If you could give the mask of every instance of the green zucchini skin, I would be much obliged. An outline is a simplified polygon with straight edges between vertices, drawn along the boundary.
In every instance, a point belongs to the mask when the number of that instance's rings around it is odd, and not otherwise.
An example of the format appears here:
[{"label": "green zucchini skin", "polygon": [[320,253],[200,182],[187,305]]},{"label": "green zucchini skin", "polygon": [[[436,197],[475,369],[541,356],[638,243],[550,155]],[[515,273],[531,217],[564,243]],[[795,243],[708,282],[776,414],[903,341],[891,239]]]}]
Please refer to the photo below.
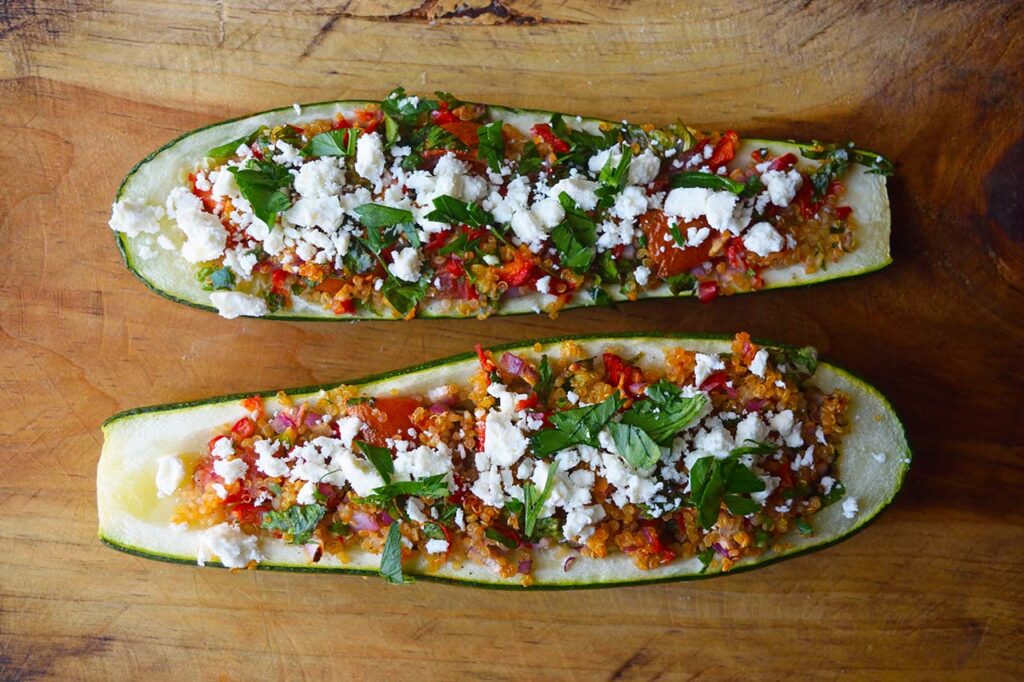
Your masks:
[{"label": "green zucchini skin", "polygon": [[[854,163],[848,181],[848,202],[864,220],[859,222],[858,248],[827,269],[809,275],[799,266],[764,270],[765,290],[795,287],[870,274],[892,263],[889,246],[891,218],[885,177],[868,173],[864,167]],[[152,152],[134,166],[119,185],[114,201],[131,198],[162,205],[171,188],[181,182],[198,159],[196,153],[239,137],[239,130],[248,131],[264,123],[280,123],[297,119],[293,107],[287,106],[222,121],[184,133]],[[115,243],[126,267],[152,291],[166,299],[215,314],[218,309],[209,302],[209,293],[199,288],[190,265],[181,260],[174,268],[142,259],[136,251],[133,239],[122,233],[114,233]],[[264,315],[261,319],[346,322],[365,320],[402,320],[389,314],[362,311],[354,315],[338,316],[327,310],[311,307],[301,310],[283,309]],[[301,105],[304,117],[327,116],[379,103],[367,100],[336,100]],[[766,147],[777,153],[799,152],[814,145],[800,142],[749,138],[743,140],[740,155],[759,147]],[[492,117],[546,121],[557,112],[543,110],[488,105]],[[541,297],[528,295],[506,301],[491,314],[505,316],[532,313]],[[416,317],[444,319],[465,319],[476,314],[462,315],[444,309],[423,306]],[[695,296],[692,292],[673,294],[666,285],[640,292],[637,300]],[[589,296],[577,295],[564,307],[568,309],[595,306]],[[601,285],[613,302],[629,302],[616,285]],[[603,123],[602,119],[582,118],[584,122]],[[171,257],[161,253],[156,260],[161,262]],[[865,154],[877,155],[869,150],[857,150]],[[803,163],[817,164],[804,158]],[[151,172],[155,164],[160,170]]]},{"label": "green zucchini skin", "polygon": [[[575,570],[553,577],[549,574],[525,588],[518,581],[501,579],[478,567],[463,571],[443,567],[444,574],[429,574],[422,563],[407,562],[405,573],[422,580],[495,589],[580,589],[686,581],[744,572],[823,549],[855,535],[873,522],[894,501],[907,475],[912,456],[904,428],[888,400],[872,386],[850,372],[829,363],[820,363],[812,382],[828,389],[839,388],[850,394],[857,425],[843,440],[843,455],[838,464],[839,474],[850,493],[868,502],[856,519],[824,521],[823,514],[830,509],[837,515],[835,505],[815,515],[816,534],[821,527],[821,535],[792,537],[793,549],[741,561],[726,573],[714,566],[705,573],[698,572],[694,559],[649,571],[636,570],[626,557],[583,560],[597,572],[589,575]],[[111,461],[158,456],[166,452],[167,439],[151,436],[164,420],[185,419],[203,409],[227,407],[242,410],[238,401],[253,394],[273,398],[276,390],[130,409],[114,415],[103,423],[104,445],[97,477],[100,540],[109,547],[134,555],[174,563],[195,565],[195,557],[160,548],[160,537],[141,537],[122,531],[126,527],[112,498],[130,493],[127,480],[117,481]],[[532,349],[539,342],[542,353],[555,354],[560,343],[571,339],[590,351],[613,347],[652,349],[675,347],[716,352],[728,347],[731,337],[636,333],[611,336],[594,335],[561,337],[493,346],[492,352],[512,351],[539,357]],[[409,393],[419,392],[418,386],[428,386],[437,375],[475,366],[476,354],[468,352],[405,369],[374,375],[353,381],[298,388],[284,391],[298,398],[341,385],[356,386],[371,395],[409,386]],[[326,565],[292,561],[258,563],[258,569],[313,573],[376,574],[376,555],[368,555],[361,565]],[[126,427],[148,434],[133,453],[125,453],[118,443],[118,431]],[[217,417],[220,421],[191,429],[201,436],[209,429],[232,417]],[[885,465],[874,463],[869,453],[879,449],[887,454]],[[757,341],[761,346],[781,348],[786,346]],[[165,448],[156,453],[152,438]],[[276,543],[285,546],[280,541],[265,539],[263,544]]]}]

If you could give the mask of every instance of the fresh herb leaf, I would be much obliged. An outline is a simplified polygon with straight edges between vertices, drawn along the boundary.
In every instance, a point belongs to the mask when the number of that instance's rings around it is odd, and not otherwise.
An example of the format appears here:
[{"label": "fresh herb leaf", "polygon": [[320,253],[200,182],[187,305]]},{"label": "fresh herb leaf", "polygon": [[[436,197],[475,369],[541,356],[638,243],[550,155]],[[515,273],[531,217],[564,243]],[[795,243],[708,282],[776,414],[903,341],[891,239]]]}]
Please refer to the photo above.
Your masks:
[{"label": "fresh herb leaf", "polygon": [[394,474],[394,463],[390,452],[387,448],[376,446],[361,440],[354,440],[360,452],[368,459],[380,475],[386,484],[390,482]]},{"label": "fresh herb leaf", "polygon": [[370,271],[374,268],[376,262],[374,258],[360,241],[354,240],[349,250],[344,257],[344,263],[353,274],[363,274]]},{"label": "fresh herb leaf", "polygon": [[346,523],[338,521],[335,521],[330,524],[329,529],[330,533],[340,537],[349,535],[351,532],[351,527]]},{"label": "fresh herb leaf", "polygon": [[385,141],[387,147],[392,147],[398,140],[400,136],[399,126],[395,119],[385,114],[383,118],[385,130]]},{"label": "fresh herb leaf", "polygon": [[204,268],[198,273],[198,278],[205,290],[229,290],[234,288],[235,280],[233,273],[229,268],[224,267],[218,269]]},{"label": "fresh herb leaf", "polygon": [[752,500],[736,494],[725,494],[724,501],[730,513],[739,516],[743,516],[757,512],[761,508],[758,504]]},{"label": "fresh herb leaf", "polygon": [[421,479],[410,481],[400,481],[388,483],[373,490],[371,494],[362,499],[366,502],[381,506],[401,495],[410,495],[431,498],[442,498],[448,495],[448,485],[445,479],[446,474],[438,474]]},{"label": "fresh herb leaf", "polygon": [[647,388],[646,399],[636,401],[633,405],[622,417],[622,423],[642,428],[656,444],[669,446],[677,433],[685,428],[699,416],[708,402],[707,396],[702,393],[687,397],[678,386],[663,379]]},{"label": "fresh herb leaf", "polygon": [[275,312],[281,309],[285,306],[286,302],[285,296],[278,292],[270,291],[265,294],[264,298],[270,312]]},{"label": "fresh herb leaf", "polygon": [[661,452],[658,446],[644,430],[637,426],[625,423],[609,422],[608,427],[616,446],[619,455],[635,468],[642,469],[654,466],[661,459]]},{"label": "fresh herb leaf", "polygon": [[428,278],[422,278],[417,282],[406,282],[395,277],[389,276],[382,286],[381,291],[385,298],[400,315],[404,316],[415,309],[426,294],[429,282]]},{"label": "fresh herb leaf", "polygon": [[571,446],[582,444],[598,446],[598,435],[624,403],[617,392],[601,403],[554,413],[550,417],[553,428],[541,430],[531,437],[534,457],[544,457]]},{"label": "fresh herb leaf", "polygon": [[569,128],[560,114],[556,114],[552,117],[550,125],[555,135],[569,144],[571,150],[559,157],[556,161],[583,167],[587,166],[588,159],[598,152],[614,145],[617,140],[618,134],[618,129],[610,129],[602,135],[592,135],[584,131]]},{"label": "fresh herb leaf", "polygon": [[753,176],[745,182],[739,182],[728,177],[715,174],[696,171],[683,171],[672,176],[670,180],[670,187],[678,188],[700,187],[720,191],[727,191],[745,198],[756,195],[764,189],[763,185],[757,176]]},{"label": "fresh herb leaf", "polygon": [[802,148],[801,153],[805,158],[828,161],[838,151],[843,151],[849,160],[869,168],[868,173],[889,176],[894,175],[895,169],[890,160],[879,154],[856,149],[853,142],[848,142],[843,145],[828,145],[815,141],[812,146]]},{"label": "fresh herb leaf", "polygon": [[450,242],[438,250],[438,254],[444,256],[454,254],[461,254],[475,251],[475,247],[479,244],[479,237],[471,238],[468,233],[463,232],[459,234]]},{"label": "fresh herb leaf", "polygon": [[544,488],[538,496],[536,487],[532,482],[524,484],[524,505],[525,509],[524,530],[527,537],[532,537],[536,523],[546,501],[550,495],[557,472],[558,464],[554,461],[550,463]]},{"label": "fresh herb leaf", "polygon": [[846,494],[846,489],[844,484],[836,478],[829,493],[822,496],[822,508],[829,506],[843,499]]},{"label": "fresh herb leaf", "polygon": [[682,273],[666,278],[665,281],[669,288],[672,294],[677,296],[685,292],[693,292],[696,290],[697,280],[694,276],[688,273]]},{"label": "fresh herb leaf", "polygon": [[582,273],[589,269],[596,255],[596,223],[579,209],[574,200],[567,193],[561,192],[558,198],[565,211],[565,219],[551,231],[551,239],[559,253],[562,266]]},{"label": "fresh herb leaf", "polygon": [[427,113],[436,108],[437,104],[435,100],[425,98],[409,97],[403,87],[398,87],[390,93],[386,99],[381,103],[381,110],[389,117],[393,119],[402,126],[411,126],[418,122],[420,114]]},{"label": "fresh herb leaf", "polygon": [[499,531],[496,528],[490,527],[485,530],[485,536],[507,548],[512,549],[518,546],[516,542]]},{"label": "fresh herb leaf", "polygon": [[601,253],[598,263],[598,272],[603,282],[616,283],[621,283],[621,276],[612,251],[608,250]]},{"label": "fresh herb leaf", "polygon": [[798,518],[796,521],[796,526],[799,532],[803,535],[811,535],[813,532],[813,528],[810,523],[803,518]]},{"label": "fresh herb leaf", "polygon": [[427,538],[444,540],[448,538],[438,523],[429,522],[422,526],[422,529]]},{"label": "fresh herb leaf", "polygon": [[261,127],[246,136],[241,137],[214,148],[207,152],[207,157],[218,160],[233,157],[237,149],[243,145],[250,146],[265,130]]},{"label": "fresh herb leaf", "polygon": [[518,515],[526,508],[523,502],[519,500],[514,499],[509,499],[506,503],[506,508],[511,515]]},{"label": "fresh herb leaf", "polygon": [[357,128],[345,128],[336,130],[331,130],[314,135],[300,152],[306,157],[355,156],[358,138],[361,130]]},{"label": "fresh herb leaf", "polygon": [[784,375],[798,383],[800,383],[814,374],[816,370],[818,361],[817,351],[814,347],[809,346],[801,348],[768,348],[770,358],[775,367],[785,366]]},{"label": "fresh herb leaf", "polygon": [[518,175],[528,175],[536,172],[540,170],[543,164],[536,145],[532,140],[524,146],[517,163],[516,171]]},{"label": "fresh herb leaf", "polygon": [[553,387],[554,379],[554,374],[548,360],[547,355],[542,355],[541,361],[538,370],[538,379],[533,388],[538,397],[542,403],[546,401]]},{"label": "fresh herb leaf", "polygon": [[691,499],[698,510],[698,520],[702,528],[709,529],[717,522],[720,508],[723,500],[731,513],[742,516],[756,512],[760,507],[757,503],[742,495],[747,493],[760,492],[765,489],[765,484],[735,457],[731,455],[723,460],[708,456],[698,459],[694,464],[690,472]]},{"label": "fresh herb leaf", "polygon": [[595,192],[599,199],[598,208],[607,208],[613,204],[616,195],[624,189],[628,176],[628,172],[632,156],[632,151],[631,147],[625,147],[617,164],[613,165],[613,155],[609,154],[607,159],[599,174],[598,181],[601,185]]},{"label": "fresh herb leaf", "polygon": [[381,204],[367,203],[354,208],[355,212],[359,215],[360,221],[363,225],[369,228],[391,227],[404,223],[410,223],[414,221],[414,217],[411,211],[387,206]]},{"label": "fresh herb leaf", "polygon": [[295,505],[281,511],[268,511],[263,514],[262,527],[269,530],[275,530],[292,537],[289,543],[299,545],[304,544],[310,540],[317,526],[326,513],[326,508],[319,504]]},{"label": "fresh herb leaf", "polygon": [[479,139],[479,145],[477,151],[477,158],[486,161],[492,171],[499,172],[505,157],[505,140],[502,132],[503,122],[499,120],[488,124],[480,126],[477,131]]},{"label": "fresh herb leaf", "polygon": [[599,286],[594,286],[589,292],[595,306],[606,307],[614,307],[614,302],[606,290]]},{"label": "fresh herb leaf", "polygon": [[426,136],[420,146],[420,150],[439,149],[462,151],[467,151],[468,147],[457,136],[440,126],[432,125],[427,128]]},{"label": "fresh herb leaf", "polygon": [[245,168],[237,167],[229,167],[229,171],[233,173],[242,195],[251,204],[254,214],[269,227],[273,228],[278,213],[287,209],[292,205],[288,190],[292,187],[293,177],[284,167],[268,161],[250,159]]},{"label": "fresh herb leaf", "polygon": [[709,548],[697,554],[697,557],[701,563],[702,567],[699,573],[704,574],[710,566],[715,554],[714,549]]},{"label": "fresh herb leaf", "polygon": [[395,520],[390,527],[381,556],[379,572],[390,584],[402,584],[406,582],[402,569],[402,548],[400,524]]},{"label": "fresh herb leaf", "polygon": [[494,224],[494,219],[492,215],[473,202],[464,202],[448,195],[440,195],[433,200],[434,210],[425,216],[429,220],[451,224],[460,224],[472,227],[484,227]]},{"label": "fresh herb leaf", "polygon": [[752,445],[748,445],[737,447],[730,451],[730,456],[735,456],[737,457],[749,454],[764,455],[773,454],[778,448],[778,446],[770,442],[747,439],[744,443],[752,443]]}]

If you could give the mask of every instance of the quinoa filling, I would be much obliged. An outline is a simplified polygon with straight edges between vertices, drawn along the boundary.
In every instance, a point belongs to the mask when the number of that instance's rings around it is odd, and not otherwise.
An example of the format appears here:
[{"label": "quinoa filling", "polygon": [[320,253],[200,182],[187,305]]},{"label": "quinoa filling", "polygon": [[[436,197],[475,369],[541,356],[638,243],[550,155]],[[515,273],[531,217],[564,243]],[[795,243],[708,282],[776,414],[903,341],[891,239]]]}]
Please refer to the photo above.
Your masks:
[{"label": "quinoa filling", "polygon": [[589,358],[571,341],[563,342],[558,360],[505,353],[498,358],[478,347],[480,367],[466,385],[439,385],[423,395],[365,396],[345,385],[300,402],[278,393],[281,410],[269,411],[259,396],[242,401],[248,415],[211,433],[207,451],[197,459],[179,453],[160,458],[156,483],[161,495],[175,497],[174,522],[202,530],[199,561],[217,558],[231,568],[254,566],[262,557],[258,545],[272,537],[304,547],[311,564],[331,553],[344,564],[353,548],[382,554],[381,573],[394,582],[402,582],[402,559],[423,558],[429,569],[473,563],[504,577],[530,584],[535,552],[559,552],[569,573],[576,558],[627,554],[638,569],[648,570],[694,557],[725,570],[741,559],[784,548],[783,536],[792,530],[812,534],[815,512],[839,501],[849,519],[858,514],[857,499],[847,496],[834,471],[849,399],[843,392],[824,393],[807,381],[817,368],[814,350],[761,349],[744,332],[736,336],[728,355],[701,354],[679,348],[668,351],[664,366],[650,367],[624,349]]},{"label": "quinoa filling", "polygon": [[[140,240],[139,255],[150,259],[163,248],[187,261],[223,316],[258,316],[313,306],[344,316],[412,317],[429,306],[431,313],[486,317],[510,300],[530,295],[552,316],[570,302],[607,303],[612,292],[630,299],[665,285],[675,294],[692,293],[703,299],[763,287],[762,270],[801,264],[808,273],[823,268],[857,248],[856,218],[844,199],[844,181],[856,163],[889,175],[891,163],[847,145],[818,145],[800,152],[817,163],[809,165],[791,152],[778,157],[765,148],[740,156],[741,138],[735,131],[703,133],[678,123],[667,126],[600,123],[555,114],[546,122],[526,126],[504,110],[438,93],[435,99],[410,96],[399,88],[381,103],[330,119],[302,120],[297,106],[296,123],[261,128],[206,153],[160,207],[128,199],[114,204],[110,227]],[[165,216],[175,222],[169,233],[159,233]]]}]

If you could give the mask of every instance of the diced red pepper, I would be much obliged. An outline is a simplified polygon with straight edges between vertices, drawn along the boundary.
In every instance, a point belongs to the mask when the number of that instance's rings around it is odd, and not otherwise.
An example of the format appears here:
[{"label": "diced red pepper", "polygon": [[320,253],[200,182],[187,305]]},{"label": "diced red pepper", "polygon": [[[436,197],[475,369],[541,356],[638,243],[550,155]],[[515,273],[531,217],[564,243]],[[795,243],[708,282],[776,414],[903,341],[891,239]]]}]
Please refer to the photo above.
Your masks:
[{"label": "diced red pepper", "polygon": [[447,123],[451,123],[459,119],[449,110],[449,106],[447,102],[441,101],[439,104],[439,108],[431,113],[431,118],[434,123],[440,126]]},{"label": "diced red pepper", "polygon": [[453,230],[446,230],[442,232],[435,234],[431,239],[424,247],[425,251],[430,252],[438,249],[445,245],[449,237],[453,235]]},{"label": "diced red pepper", "polygon": [[272,274],[272,291],[285,296],[288,292],[286,284],[289,274],[288,272],[282,269],[277,269]]},{"label": "diced red pepper", "polygon": [[204,209],[209,212],[213,212],[219,202],[212,197],[212,188],[207,190],[201,190],[197,188],[195,183],[196,177],[196,173],[194,172],[189,175],[189,179],[193,194],[202,200]]},{"label": "diced red pepper", "polygon": [[447,260],[444,266],[445,270],[454,277],[461,277],[465,276],[466,272],[461,260],[455,257],[452,257]]},{"label": "diced red pepper", "polygon": [[567,142],[556,136],[549,124],[536,124],[531,129],[532,134],[539,137],[552,148],[555,153],[560,154],[566,153],[570,150],[570,146]]},{"label": "diced red pepper", "polygon": [[352,299],[336,299],[332,301],[332,312],[339,315],[346,314],[354,314],[356,311],[356,302]]},{"label": "diced red pepper", "polygon": [[713,171],[731,161],[735,156],[735,152],[739,142],[739,136],[734,130],[727,130],[719,141],[715,146],[712,155],[707,164]]},{"label": "diced red pepper", "polygon": [[332,125],[332,128],[335,130],[349,128],[353,126],[342,114],[338,114],[335,121]]},{"label": "diced red pepper", "polygon": [[717,297],[718,293],[718,286],[717,282],[711,281],[702,281],[698,283],[697,290],[698,299],[703,303],[709,303]]},{"label": "diced red pepper", "polygon": [[261,396],[255,395],[244,399],[242,402],[243,407],[250,412],[257,412],[262,413],[263,409],[263,400]]},{"label": "diced red pepper", "polygon": [[769,170],[778,171],[787,170],[793,167],[797,161],[797,157],[792,153],[788,153],[774,159],[773,159],[769,167]]},{"label": "diced red pepper", "polygon": [[470,121],[465,121],[456,120],[437,125],[453,135],[468,147],[477,147],[479,144],[478,130],[481,124]]},{"label": "diced red pepper", "polygon": [[713,373],[706,377],[706,378],[699,388],[704,391],[710,392],[725,385],[728,380],[728,375],[726,371],[720,370]]},{"label": "diced red pepper", "polygon": [[232,433],[236,435],[240,439],[250,438],[255,432],[255,422],[249,417],[243,417],[234,424],[232,428]]},{"label": "diced red pepper", "polygon": [[846,206],[840,206],[835,208],[835,214],[838,219],[843,220],[847,219],[853,211],[852,207]]},{"label": "diced red pepper", "polygon": [[539,396],[535,393],[531,393],[528,397],[522,400],[518,401],[515,407],[515,411],[527,410],[536,407],[539,403]]},{"label": "diced red pepper", "polygon": [[484,372],[489,374],[494,371],[495,371],[496,367],[490,357],[481,344],[477,343],[475,348],[481,367]]},{"label": "diced red pepper", "polygon": [[498,277],[510,287],[519,287],[536,282],[539,276],[536,264],[531,258],[520,251],[517,251],[512,261],[504,264],[500,269]]},{"label": "diced red pepper", "polygon": [[734,237],[726,244],[725,252],[729,263],[731,267],[737,270],[747,270],[747,265],[744,258],[746,251],[746,247],[740,237]]},{"label": "diced red pepper", "polygon": [[643,383],[643,375],[641,370],[635,366],[627,362],[617,355],[612,353],[603,353],[602,358],[605,369],[605,377],[608,383],[621,389],[629,395],[635,395],[629,388],[635,384]]}]

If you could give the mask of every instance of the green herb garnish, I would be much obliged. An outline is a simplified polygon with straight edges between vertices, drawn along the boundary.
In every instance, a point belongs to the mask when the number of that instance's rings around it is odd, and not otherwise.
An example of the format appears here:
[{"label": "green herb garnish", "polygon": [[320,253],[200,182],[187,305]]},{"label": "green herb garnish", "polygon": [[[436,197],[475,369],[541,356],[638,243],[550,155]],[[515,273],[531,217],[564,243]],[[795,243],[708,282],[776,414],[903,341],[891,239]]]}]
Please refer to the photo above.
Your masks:
[{"label": "green herb garnish", "polygon": [[395,520],[390,526],[384,547],[381,556],[379,571],[386,581],[392,584],[403,584],[407,583],[402,570],[402,549],[400,524]]},{"label": "green herb garnish", "polygon": [[622,423],[636,426],[644,430],[656,444],[667,446],[671,444],[676,434],[695,420],[704,409],[708,401],[706,395],[699,393],[690,397],[684,396],[682,390],[674,384],[663,379],[647,388],[646,399],[637,401],[622,417]]},{"label": "green herb garnish", "polygon": [[661,459],[661,453],[659,447],[643,429],[637,426],[626,423],[609,422],[608,427],[616,446],[616,450],[621,457],[634,467],[642,469],[655,465]]},{"label": "green herb garnish", "polygon": [[251,204],[254,214],[269,227],[273,227],[278,213],[291,207],[291,199],[288,191],[292,187],[293,177],[284,167],[268,161],[250,159],[245,167],[229,167],[229,171],[233,173],[242,195]]},{"label": "green herb garnish", "polygon": [[350,157],[355,156],[360,129],[356,128],[346,128],[323,132],[313,136],[307,144],[302,148],[301,153],[306,157],[316,156],[321,157],[339,156]]},{"label": "green herb garnish", "polygon": [[373,490],[371,494],[361,499],[366,502],[378,506],[384,506],[387,502],[403,495],[410,495],[431,498],[442,498],[448,495],[448,484],[445,479],[446,474],[438,474],[418,480],[408,481],[400,481],[388,483]]},{"label": "green herb garnish", "polygon": [[524,532],[528,537],[532,537],[536,523],[546,501],[550,495],[557,472],[558,464],[552,460],[549,466],[544,488],[538,495],[536,487],[531,481],[523,485],[525,515],[524,524]]},{"label": "green herb garnish", "polygon": [[371,463],[380,475],[385,484],[390,483],[394,473],[394,464],[391,453],[387,448],[376,446],[361,440],[354,440],[359,450]]},{"label": "green herb garnish", "polygon": [[753,176],[745,182],[738,182],[726,176],[696,171],[685,171],[673,175],[670,180],[670,186],[674,188],[686,188],[697,187],[730,192],[744,198],[756,195],[764,189],[762,184],[757,176]]},{"label": "green herb garnish", "polygon": [[713,457],[704,457],[697,460],[690,471],[691,499],[698,510],[698,519],[702,528],[709,529],[717,522],[720,507],[723,501],[730,513],[741,516],[755,512],[760,508],[758,504],[742,494],[764,491],[765,483],[748,468],[740,463],[737,458],[730,455],[727,459],[717,459]]},{"label": "green herb garnish", "polygon": [[290,544],[301,545],[309,541],[319,523],[326,513],[326,508],[320,504],[311,504],[307,505],[294,505],[282,511],[268,511],[263,514],[262,527],[269,530],[275,530],[291,537]]},{"label": "green herb garnish", "polygon": [[478,127],[479,144],[476,157],[486,162],[492,171],[499,172],[505,157],[505,140],[502,132],[503,122],[500,120]]},{"label": "green herb garnish", "polygon": [[551,239],[559,253],[562,266],[582,273],[589,269],[595,258],[596,228],[595,222],[579,209],[575,201],[563,191],[557,198],[565,211],[565,219],[551,231]]},{"label": "green herb garnish", "polygon": [[553,413],[549,418],[554,428],[541,430],[531,436],[534,457],[544,457],[571,446],[583,444],[598,447],[598,435],[624,403],[617,392],[601,403],[584,407]]}]

